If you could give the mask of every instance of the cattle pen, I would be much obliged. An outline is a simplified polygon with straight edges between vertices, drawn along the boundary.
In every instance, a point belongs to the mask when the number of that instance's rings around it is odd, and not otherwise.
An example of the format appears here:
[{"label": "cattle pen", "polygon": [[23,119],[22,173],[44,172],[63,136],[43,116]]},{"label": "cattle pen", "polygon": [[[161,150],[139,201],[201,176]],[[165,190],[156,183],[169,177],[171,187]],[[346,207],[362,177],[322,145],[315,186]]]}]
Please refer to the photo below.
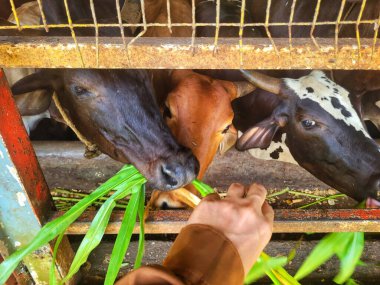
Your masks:
[{"label": "cattle pen", "polygon": [[[113,22],[101,20],[101,0],[82,1],[60,0],[64,18],[63,23],[54,23],[44,9],[44,0],[37,0],[40,24],[24,24],[17,13],[19,7],[27,1],[0,0],[0,19],[13,15],[14,24],[0,21],[0,65],[1,69],[22,68],[69,69],[138,69],[161,70],[167,69],[228,70],[324,70],[328,73],[335,70],[376,72],[380,71],[380,46],[379,42],[380,8],[378,1],[366,0],[357,1],[343,0],[313,0],[309,18],[299,14],[305,0],[266,0],[216,1],[183,0],[190,8],[187,23],[174,18],[173,0],[154,1],[162,3],[165,21],[150,20],[149,0],[103,1],[114,10]],[[4,72],[0,70],[0,179],[0,261],[14,252],[19,243],[28,242],[45,223],[64,214],[55,208],[51,190],[55,188],[79,189],[86,193],[108,179],[123,165],[104,154],[89,160],[83,157],[84,145],[77,141],[31,141],[25,129]],[[338,194],[336,190],[317,179],[301,167],[283,162],[261,161],[244,152],[232,150],[223,155],[217,154],[203,180],[223,193],[230,184],[237,181],[247,184],[257,180],[267,186],[275,212],[274,233],[275,240],[268,246],[272,255],[283,254],[296,247],[304,257],[316,242],[310,238],[299,240],[302,233],[320,233],[343,232],[367,232],[371,237],[365,248],[366,262],[376,267],[360,269],[357,278],[365,284],[377,284],[380,279],[379,258],[380,209],[357,209],[352,198],[326,199],[308,209],[297,209],[317,199]],[[191,210],[154,210],[146,221],[147,247],[147,262],[161,262],[173,238],[185,224],[190,214]],[[50,243],[23,261],[6,284],[48,284],[48,273],[55,243]],[[80,236],[86,233],[96,212],[90,209],[68,228],[55,261],[61,275],[66,275]],[[106,259],[92,256],[89,267],[81,271],[88,284],[102,284]],[[107,237],[100,254],[108,251],[113,235],[119,231],[124,212],[114,210],[106,231]],[[224,1],[236,4],[239,11],[239,21],[225,22],[220,11]],[[215,17],[206,22],[198,20],[196,8],[203,2],[212,2],[215,6]],[[329,267],[314,273],[308,284],[320,284],[322,279],[330,280],[336,272],[334,260]],[[84,5],[89,18],[82,22],[73,11],[75,5]],[[354,82],[353,90],[361,92],[365,89],[365,77]],[[281,19],[272,8],[282,3],[285,18]],[[213,36],[201,36],[197,34],[200,28],[211,28]],[[109,37],[101,36],[103,29],[112,29],[120,35]],[[169,36],[178,28],[187,30],[189,36]],[[168,36],[160,37],[153,33],[153,29],[169,30]],[[232,37],[219,34],[231,27],[236,34]],[[258,7],[254,6],[257,1],[262,4],[262,15],[254,17]],[[327,1],[336,12],[325,16]],[[376,89],[380,91],[380,80],[374,74]],[[257,36],[247,37],[247,30],[257,32]],[[67,282],[78,284],[79,276]],[[136,251],[136,241],[132,241],[132,250]],[[124,272],[134,267],[126,264]],[[135,234],[140,229],[136,223]],[[125,29],[133,31],[130,36]],[[127,263],[134,262],[127,257]],[[152,36],[145,36],[152,31]]]}]

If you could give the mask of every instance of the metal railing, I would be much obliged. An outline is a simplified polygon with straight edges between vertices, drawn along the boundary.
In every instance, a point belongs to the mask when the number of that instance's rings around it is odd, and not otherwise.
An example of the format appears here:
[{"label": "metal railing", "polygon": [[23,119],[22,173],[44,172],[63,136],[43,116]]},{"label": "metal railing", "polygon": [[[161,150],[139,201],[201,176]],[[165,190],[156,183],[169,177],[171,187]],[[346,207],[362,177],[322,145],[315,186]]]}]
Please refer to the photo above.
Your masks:
[{"label": "metal railing", "polygon": [[[115,8],[115,22],[102,23],[96,8],[96,0],[85,2],[92,16],[88,23],[79,22],[72,18],[72,7],[68,0],[63,0],[66,21],[62,23],[50,23],[43,7],[45,1],[37,0],[41,19],[39,24],[23,24],[15,8],[14,0],[10,0],[15,25],[0,26],[0,31],[3,35],[7,31],[26,31],[36,29],[45,30],[48,37],[41,30],[41,37],[0,37],[0,65],[7,67],[51,67],[124,68],[215,68],[298,69],[320,68],[359,69],[380,69],[380,52],[377,39],[380,20],[380,5],[371,0],[365,0],[352,2],[344,0],[261,0],[261,9],[254,9],[250,0],[233,1],[223,0],[207,1],[183,0],[187,16],[192,21],[180,22],[174,18],[176,11],[172,0],[127,0],[121,6],[118,0],[114,2]],[[197,13],[202,12],[203,2],[211,2],[215,18],[209,18],[207,23],[197,21]],[[240,14],[234,14],[236,21],[230,22],[223,20],[221,10],[226,3],[237,6]],[[119,28],[120,36],[115,38],[99,37],[99,31],[103,28]],[[146,37],[150,29],[167,28],[171,37]],[[215,33],[207,37],[199,37],[198,30],[201,26],[215,28]],[[71,37],[50,37],[53,30],[69,29]],[[228,39],[220,35],[220,30],[234,28],[238,31],[234,37]],[[77,28],[90,29],[94,32],[94,37],[80,37],[77,32]],[[161,5],[161,18],[148,17],[147,13],[157,6]],[[188,28],[185,37],[176,38],[172,31],[176,28]],[[336,17],[323,18],[329,4],[335,11]],[[260,32],[254,37],[246,37],[246,31],[253,29]],[[139,9],[133,11],[138,16],[131,21],[130,13],[132,4]],[[126,29],[136,30],[131,38],[125,34]],[[371,36],[362,35],[363,28]],[[341,31],[349,31],[344,33],[347,37],[340,37]],[[317,29],[325,29],[328,34],[324,34]],[[279,10],[283,20],[278,22],[279,15]]]}]

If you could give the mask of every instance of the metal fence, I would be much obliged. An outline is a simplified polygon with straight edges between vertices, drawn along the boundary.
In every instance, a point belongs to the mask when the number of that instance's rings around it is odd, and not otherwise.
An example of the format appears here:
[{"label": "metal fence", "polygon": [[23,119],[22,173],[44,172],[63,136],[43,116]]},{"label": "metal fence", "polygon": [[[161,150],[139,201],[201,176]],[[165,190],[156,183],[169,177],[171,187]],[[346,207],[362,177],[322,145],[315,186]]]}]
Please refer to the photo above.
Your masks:
[{"label": "metal fence", "polygon": [[[65,23],[49,23],[43,9],[45,1],[37,0],[42,21],[38,24],[23,24],[17,12],[14,0],[9,0],[15,24],[0,26],[0,65],[7,67],[53,67],[150,68],[226,68],[285,69],[331,68],[344,69],[380,69],[380,52],[377,39],[380,20],[380,5],[374,0],[351,1],[347,0],[246,0],[237,1],[219,0],[212,1],[180,0],[173,5],[173,0],[127,0],[121,5],[119,0],[112,2],[115,7],[115,21],[104,23],[100,19],[96,0],[78,1],[87,5],[91,15],[90,22],[82,23],[71,17],[75,1],[62,0],[65,14]],[[28,37],[15,35],[14,31],[22,31],[26,34],[33,29],[44,29],[49,36],[55,30],[69,29],[71,37],[46,36],[41,31],[41,36]],[[222,11],[227,2],[236,6],[239,13],[236,21],[229,22],[222,19],[223,15],[232,11]],[[205,6],[205,2],[211,2],[214,16],[202,22],[197,21],[197,13]],[[180,22],[172,17],[176,12],[175,7],[182,1],[187,8],[186,12],[190,20],[186,22]],[[99,37],[99,29],[112,27],[121,30],[118,38]],[[168,37],[146,37],[151,29],[164,28],[170,32]],[[203,27],[209,27],[215,30],[212,36],[199,37],[198,30]],[[174,37],[172,30],[180,27],[189,29],[186,37]],[[227,38],[220,35],[220,30],[234,28],[238,31],[234,37]],[[80,37],[77,32],[77,28],[91,29],[95,37]],[[161,8],[159,18],[153,19],[148,15],[159,4]],[[247,31],[260,30],[259,36],[247,37]],[[135,31],[132,37],[125,34],[126,29]],[[132,10],[136,16],[132,20],[130,15]],[[13,30],[12,37],[4,36]],[[255,9],[256,2],[260,2],[259,9]],[[327,12],[333,16],[326,18]]]}]

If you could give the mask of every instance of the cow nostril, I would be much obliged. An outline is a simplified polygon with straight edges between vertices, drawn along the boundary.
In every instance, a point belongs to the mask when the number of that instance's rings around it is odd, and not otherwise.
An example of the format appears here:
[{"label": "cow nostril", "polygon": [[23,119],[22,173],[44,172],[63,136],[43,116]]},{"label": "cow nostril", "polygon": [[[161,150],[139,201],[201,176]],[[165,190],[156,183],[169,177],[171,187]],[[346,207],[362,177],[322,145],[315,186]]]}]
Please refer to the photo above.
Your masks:
[{"label": "cow nostril", "polygon": [[174,169],[169,165],[165,165],[165,164],[161,166],[161,171],[163,175],[164,181],[166,181],[166,184],[171,185],[169,186],[173,187],[177,185],[178,185],[178,180],[174,177],[176,177],[176,173],[175,169]]},{"label": "cow nostril", "polygon": [[196,157],[191,154],[191,155],[188,161],[189,161],[189,164],[191,164],[195,167],[193,168],[195,176],[197,176],[200,170],[200,165]]},{"label": "cow nostril", "polygon": [[379,190],[380,192],[380,180],[379,178],[376,182],[375,186],[378,192]]}]

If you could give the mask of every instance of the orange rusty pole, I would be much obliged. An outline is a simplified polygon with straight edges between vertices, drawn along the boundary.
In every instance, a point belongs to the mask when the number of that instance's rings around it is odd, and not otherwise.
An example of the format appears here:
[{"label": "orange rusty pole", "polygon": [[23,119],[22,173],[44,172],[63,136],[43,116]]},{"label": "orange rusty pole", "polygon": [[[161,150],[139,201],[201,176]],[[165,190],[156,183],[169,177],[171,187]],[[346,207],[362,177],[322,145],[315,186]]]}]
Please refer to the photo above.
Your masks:
[{"label": "orange rusty pole", "polygon": [[[32,146],[30,142],[19,113],[14,101],[3,71],[0,68],[0,194],[0,237],[4,246],[0,247],[0,253],[5,258],[18,248],[30,242],[50,216],[54,208],[52,199]],[[49,283],[49,271],[52,255],[52,246],[48,245],[24,259],[24,263],[32,276],[36,284]],[[58,271],[62,274],[66,273],[73,256],[73,252],[66,238],[56,264]],[[14,274],[20,284],[25,284],[26,279],[22,269]]]}]

